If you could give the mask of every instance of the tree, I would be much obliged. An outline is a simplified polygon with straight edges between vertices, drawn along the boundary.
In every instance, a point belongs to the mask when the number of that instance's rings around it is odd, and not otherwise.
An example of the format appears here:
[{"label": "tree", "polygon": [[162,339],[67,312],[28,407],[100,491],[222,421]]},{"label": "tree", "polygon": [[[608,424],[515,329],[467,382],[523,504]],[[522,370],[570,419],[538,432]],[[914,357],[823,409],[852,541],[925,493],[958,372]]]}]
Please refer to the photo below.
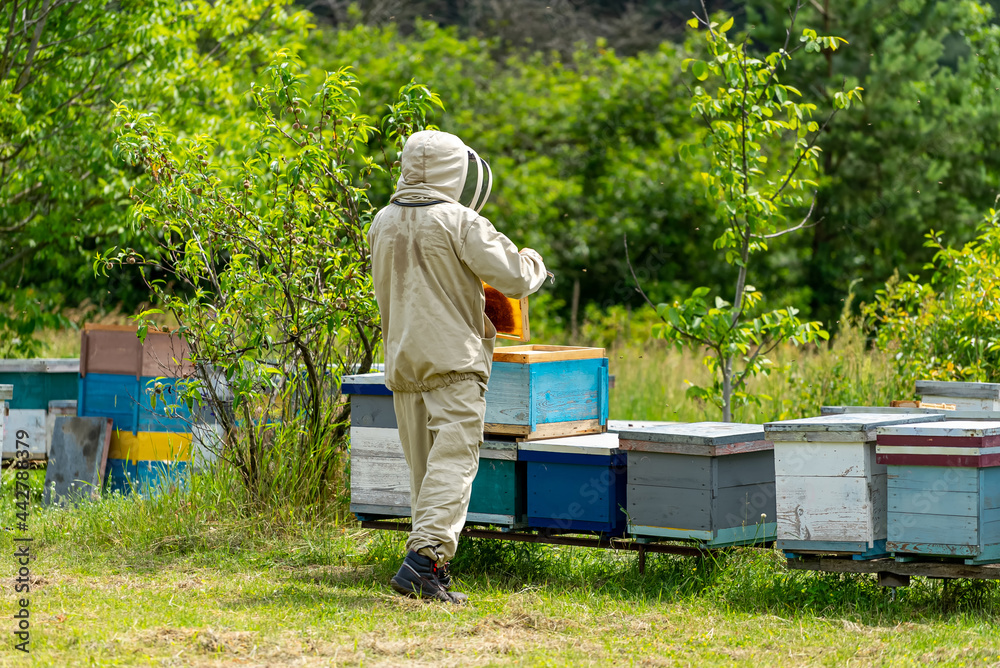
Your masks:
[{"label": "tree", "polygon": [[[129,165],[142,168],[146,174],[131,191],[133,228],[159,245],[160,252],[150,256],[130,247],[99,254],[93,267],[102,274],[116,267],[137,266],[157,305],[136,317],[147,328],[149,316],[167,310],[177,319],[199,377],[186,385],[187,402],[205,397],[229,438],[219,455],[237,469],[253,504],[308,506],[325,501],[327,486],[341,471],[350,406],[340,398],[340,376],[370,371],[380,337],[366,233],[376,208],[369,197],[370,180],[381,176],[393,181],[392,166],[404,137],[425,127],[427,114],[441,101],[426,88],[411,82],[403,88],[378,131],[371,118],[356,112],[357,78],[346,68],[329,72],[309,101],[304,96],[301,63],[282,50],[264,73],[267,80],[249,90],[255,113],[245,135],[175,139],[158,116],[119,104],[115,113],[121,124],[114,152]],[[384,164],[351,157],[377,135],[384,143]],[[233,402],[217,391],[213,370],[222,371]]]},{"label": "tree", "polygon": [[[837,112],[860,100],[860,87],[838,92],[835,97],[836,110],[821,124],[812,119],[816,105],[798,101],[802,94],[792,86],[782,83],[782,73],[793,54],[804,48],[806,53],[837,49],[844,41],[805,28],[795,44],[792,37],[801,2],[791,8],[784,46],[760,59],[749,54],[750,33],[735,43],[727,35],[734,23],[732,18],[720,24],[707,14],[688,23],[692,28],[704,25],[707,59],[688,58],[682,65],[695,79],[691,95],[691,111],[705,126],[711,166],[701,175],[710,197],[718,203],[714,214],[724,229],[713,245],[737,272],[732,302],[718,295],[710,306],[707,287],[696,288],[688,298],[656,307],[664,322],[657,332],[671,344],[710,351],[704,360],[716,379],[710,388],[691,386],[688,394],[720,406],[723,421],[731,421],[733,405],[744,405],[757,397],[743,391],[748,378],[768,371],[767,354],[782,342],[805,344],[829,337],[818,322],[802,322],[792,307],[763,312],[763,297],[748,281],[751,260],[767,250],[771,240],[807,227],[811,215],[820,153],[818,139]],[[800,222],[790,220],[791,214],[809,206]]]},{"label": "tree", "polygon": [[219,3],[197,0],[181,4],[127,0],[111,4],[94,0],[30,0],[0,3],[3,41],[0,57],[0,240],[6,252],[0,262],[0,298],[10,306],[0,321],[0,338],[6,342],[19,335],[22,346],[15,353],[30,354],[30,332],[53,323],[51,315],[63,305],[76,305],[88,299],[111,306],[125,296],[136,302],[146,297],[141,282],[125,280],[111,285],[96,281],[88,265],[94,249],[125,241],[129,231],[123,225],[128,189],[136,174],[120,168],[109,156],[113,137],[107,127],[112,101],[129,100],[134,107],[158,111],[175,132],[194,132],[224,123],[243,107],[238,90],[281,43],[297,52],[308,26],[308,15],[287,13],[284,1],[247,0]]},{"label": "tree", "polygon": [[[876,288],[898,268],[902,275],[916,273],[931,256],[921,243],[927,228],[944,229],[959,242],[972,238],[980,217],[1000,189],[1000,97],[995,76],[983,74],[998,65],[997,36],[991,9],[980,2],[926,0],[821,0],[804,5],[798,20],[810,29],[842,36],[851,43],[851,49],[824,50],[821,57],[791,61],[784,79],[809,93],[825,115],[835,108],[835,94],[843,86],[863,85],[867,92],[860,113],[839,116],[827,127],[814,219],[821,222],[796,240],[788,252],[797,255],[797,269],[788,277],[803,285],[812,315],[830,323],[836,320],[851,281],[863,279],[856,289],[861,301],[870,301]],[[780,25],[781,10],[772,2],[748,1],[748,23],[754,24],[759,48],[772,48],[785,38]]]}]

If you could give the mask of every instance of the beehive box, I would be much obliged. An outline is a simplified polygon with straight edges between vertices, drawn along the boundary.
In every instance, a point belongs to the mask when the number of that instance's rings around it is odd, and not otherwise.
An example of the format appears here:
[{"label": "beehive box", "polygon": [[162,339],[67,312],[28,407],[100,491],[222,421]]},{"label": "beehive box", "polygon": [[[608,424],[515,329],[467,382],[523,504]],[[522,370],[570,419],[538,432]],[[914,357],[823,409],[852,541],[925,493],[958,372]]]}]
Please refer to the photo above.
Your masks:
[{"label": "beehive box", "polygon": [[909,554],[938,557],[962,557],[969,564],[1000,563],[1000,422],[950,421],[883,427],[877,430],[877,461],[887,466],[888,500],[887,549],[899,556]]},{"label": "beehive box", "polygon": [[626,456],[618,447],[618,434],[605,433],[599,434],[563,437],[518,443],[518,459],[527,462],[527,518],[529,526],[572,532],[598,532],[611,536],[622,536],[626,528],[625,508],[626,502]]},{"label": "beehive box", "polygon": [[93,373],[156,377],[187,377],[193,373],[188,346],[178,334],[165,331],[148,330],[145,341],[139,341],[136,326],[97,325],[88,323],[81,333],[81,352],[79,370],[82,377]]},{"label": "beehive box", "polygon": [[[411,516],[410,473],[404,456],[390,391],[384,386],[384,373],[344,376],[341,391],[351,396],[351,510],[361,520]],[[512,528],[525,526],[526,486],[525,465],[517,461],[517,444],[513,439],[485,436],[480,451],[479,469],[473,484],[467,520],[471,524],[486,524]]]},{"label": "beehive box", "polygon": [[8,359],[0,360],[0,384],[13,385],[15,397],[8,403],[11,410],[47,410],[50,401],[77,399],[77,377],[79,373],[79,360],[75,358],[67,359]]},{"label": "beehive box", "polygon": [[10,409],[6,417],[6,431],[3,441],[3,459],[13,458],[17,449],[16,442],[20,441],[28,444],[29,459],[33,461],[44,460],[47,456],[46,409]]},{"label": "beehive box", "polygon": [[629,533],[638,536],[697,540],[707,547],[753,544],[774,541],[776,533],[775,474],[773,444],[765,439],[762,425],[712,422],[673,424],[619,432],[620,447],[627,452]]},{"label": "beehive box", "polygon": [[777,547],[791,553],[844,553],[863,559],[886,555],[886,467],[876,462],[876,429],[882,426],[944,420],[942,415],[872,414],[858,413],[807,418],[764,424],[765,437],[774,443],[777,528]]},{"label": "beehive box", "polygon": [[916,393],[922,397],[921,401],[928,403],[954,404],[957,410],[1000,411],[1000,383],[961,382],[920,380],[916,382]]},{"label": "beehive box", "polygon": [[534,440],[579,434],[605,432],[608,415],[608,362],[603,348],[586,348],[562,346],[525,345],[499,348],[494,352],[492,370],[486,396],[485,430],[487,434],[510,436],[526,440]]}]

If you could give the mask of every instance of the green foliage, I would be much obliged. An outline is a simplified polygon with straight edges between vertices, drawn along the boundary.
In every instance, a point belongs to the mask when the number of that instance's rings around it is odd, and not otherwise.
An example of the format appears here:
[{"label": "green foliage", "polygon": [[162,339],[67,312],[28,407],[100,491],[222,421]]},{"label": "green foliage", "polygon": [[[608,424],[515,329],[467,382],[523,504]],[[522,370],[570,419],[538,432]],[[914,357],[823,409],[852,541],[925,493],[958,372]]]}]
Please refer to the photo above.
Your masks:
[{"label": "green foliage", "polygon": [[259,66],[281,45],[297,53],[309,24],[307,13],[289,13],[285,1],[247,0],[219,3],[197,0],[181,3],[128,0],[112,4],[95,0],[48,0],[36,2],[0,4],[0,38],[3,42],[3,57],[0,61],[0,241],[5,252],[0,262],[0,300],[7,304],[0,328],[0,340],[21,342],[6,354],[31,355],[31,334],[53,321],[20,311],[18,305],[30,301],[47,314],[88,301],[111,310],[123,297],[134,303],[148,297],[141,282],[126,275],[112,282],[95,278],[87,260],[95,248],[130,243],[130,231],[125,222],[128,189],[137,174],[114,161],[109,153],[114,139],[106,121],[114,100],[157,113],[177,132],[240,130],[231,120],[246,109],[239,93]]},{"label": "green foliage", "polygon": [[[689,26],[704,24],[708,59],[685,58],[681,66],[697,80],[691,93],[691,111],[707,128],[704,144],[708,147],[710,167],[701,175],[710,198],[718,203],[714,214],[723,229],[713,246],[737,272],[733,301],[717,296],[709,303],[709,287],[697,287],[688,298],[657,307],[664,322],[657,333],[673,345],[708,349],[705,361],[714,379],[711,387],[692,386],[688,395],[720,407],[723,421],[732,420],[732,407],[760,401],[756,394],[745,391],[748,378],[768,372],[771,362],[766,356],[781,343],[805,344],[829,338],[819,322],[802,322],[792,306],[763,313],[763,295],[746,282],[751,258],[768,250],[768,241],[803,228],[809,217],[793,226],[787,214],[805,205],[807,189],[817,187],[819,122],[813,120],[814,104],[797,101],[802,95],[796,88],[782,83],[779,75],[795,51],[817,52],[823,49],[835,50],[843,40],[804,29],[796,47],[788,48],[795,20],[794,14],[784,47],[758,59],[748,53],[749,35],[734,43],[727,35],[734,23],[732,18],[720,25],[707,17],[690,21]],[[852,88],[835,95],[835,113],[861,99],[861,88]],[[697,149],[685,146],[681,154],[691,157]]]},{"label": "green foliage", "polygon": [[[963,0],[842,0],[838,2],[800,2],[799,20],[811,29],[847,38],[852,48],[821,51],[821,57],[794,59],[782,79],[810,93],[822,115],[833,111],[841,86],[865,86],[864,106],[856,113],[839,115],[824,131],[820,179],[814,214],[817,225],[792,241],[780,265],[770,265],[801,285],[812,316],[830,323],[838,317],[840,301],[856,278],[864,279],[855,288],[861,301],[871,301],[875,290],[897,269],[904,276],[918,272],[932,254],[921,242],[928,227],[943,228],[959,244],[972,238],[982,213],[1000,190],[1000,133],[982,130],[1000,125],[1000,100],[996,74],[1000,61],[1000,34],[993,11],[985,4]],[[784,41],[787,3],[753,0],[747,2],[747,22],[758,26],[754,34],[767,49]]]},{"label": "green foliage", "polygon": [[[115,109],[120,128],[114,154],[147,174],[132,190],[134,228],[161,246],[157,254],[145,256],[131,247],[98,254],[93,268],[103,274],[114,267],[138,266],[157,306],[136,317],[146,327],[148,316],[167,310],[175,317],[189,345],[199,380],[188,384],[185,399],[191,403],[205,396],[229,437],[220,455],[238,470],[254,503],[308,505],[323,502],[329,482],[343,483],[343,449],[349,406],[338,393],[341,374],[370,370],[379,340],[378,311],[372,290],[366,232],[377,208],[368,197],[371,179],[393,177],[391,165],[405,135],[427,126],[426,115],[441,101],[427,89],[413,82],[403,87],[380,127],[389,144],[384,149],[385,165],[366,156],[354,162],[355,149],[367,146],[379,133],[374,120],[357,112],[357,78],[346,68],[328,73],[311,98],[304,98],[302,64],[282,50],[249,91],[256,115],[244,123],[246,135],[175,139],[158,116],[120,104]],[[231,399],[212,376],[217,368],[224,376]]]},{"label": "green foliage", "polygon": [[958,250],[945,246],[941,234],[933,230],[926,235],[925,245],[935,251],[932,261],[924,268],[932,271],[928,281],[912,274],[906,281],[894,276],[864,310],[875,327],[877,348],[894,354],[900,375],[912,386],[913,381],[921,379],[1000,382],[1000,213],[991,208],[979,228],[979,235]]}]

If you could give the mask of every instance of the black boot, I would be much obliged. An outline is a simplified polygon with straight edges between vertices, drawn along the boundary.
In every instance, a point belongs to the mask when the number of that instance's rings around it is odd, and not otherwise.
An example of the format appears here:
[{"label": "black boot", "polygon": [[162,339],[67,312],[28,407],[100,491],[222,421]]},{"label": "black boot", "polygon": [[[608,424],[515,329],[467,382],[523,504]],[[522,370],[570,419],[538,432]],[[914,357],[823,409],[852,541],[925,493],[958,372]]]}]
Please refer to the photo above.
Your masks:
[{"label": "black boot", "polygon": [[433,560],[411,550],[406,556],[398,572],[390,581],[392,588],[399,593],[408,596],[454,603],[458,604],[467,602],[468,597],[464,594],[448,591],[439,579],[438,568]]}]

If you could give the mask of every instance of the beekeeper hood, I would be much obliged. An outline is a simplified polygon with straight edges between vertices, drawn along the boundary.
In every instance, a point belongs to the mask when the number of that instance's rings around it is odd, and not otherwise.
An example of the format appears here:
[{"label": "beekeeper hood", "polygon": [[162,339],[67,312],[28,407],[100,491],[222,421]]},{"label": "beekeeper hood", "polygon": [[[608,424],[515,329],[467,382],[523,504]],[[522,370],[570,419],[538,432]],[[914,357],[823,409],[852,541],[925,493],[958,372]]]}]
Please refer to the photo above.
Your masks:
[{"label": "beekeeper hood", "polygon": [[492,186],[492,173],[487,163],[475,151],[464,144],[457,136],[442,131],[419,131],[406,139],[401,157],[401,175],[391,202],[403,205],[422,205],[440,202],[458,203],[479,212],[489,197]]}]

